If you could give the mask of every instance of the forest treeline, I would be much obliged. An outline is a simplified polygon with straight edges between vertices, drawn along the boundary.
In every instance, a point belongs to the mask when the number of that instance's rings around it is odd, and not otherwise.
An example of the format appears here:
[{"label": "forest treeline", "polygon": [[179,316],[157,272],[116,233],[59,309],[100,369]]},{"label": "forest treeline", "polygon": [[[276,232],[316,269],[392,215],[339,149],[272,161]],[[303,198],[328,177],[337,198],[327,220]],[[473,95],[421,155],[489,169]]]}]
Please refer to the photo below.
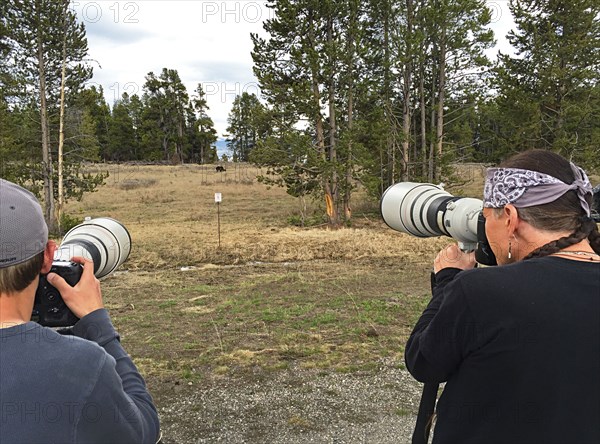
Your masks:
[{"label": "forest treeline", "polygon": [[[515,54],[499,54],[493,61],[487,57],[496,42],[490,29],[491,13],[484,0],[271,0],[266,7],[273,9],[263,26],[266,34],[252,34],[254,72],[260,84],[260,96],[244,93],[235,98],[228,120],[228,142],[234,161],[249,161],[267,168],[260,181],[283,186],[294,196],[323,198],[330,225],[338,225],[351,218],[352,193],[360,183],[375,197],[399,180],[426,181],[452,180],[449,165],[460,161],[496,162],[515,152],[533,148],[552,149],[591,169],[600,165],[600,4],[595,0],[511,0],[507,3],[516,25],[507,36]],[[103,175],[87,176],[81,173],[82,161],[156,161],[208,163],[216,162],[216,134],[201,82],[190,95],[174,68],[165,68],[159,73],[148,73],[140,95],[124,95],[113,104],[108,104],[101,89],[86,85],[92,74],[84,28],[66,1],[35,0],[28,2],[10,0],[0,6],[0,157],[2,176],[17,180],[42,193],[46,203],[79,196],[103,181]],[[46,204],[47,220],[58,212]]]}]

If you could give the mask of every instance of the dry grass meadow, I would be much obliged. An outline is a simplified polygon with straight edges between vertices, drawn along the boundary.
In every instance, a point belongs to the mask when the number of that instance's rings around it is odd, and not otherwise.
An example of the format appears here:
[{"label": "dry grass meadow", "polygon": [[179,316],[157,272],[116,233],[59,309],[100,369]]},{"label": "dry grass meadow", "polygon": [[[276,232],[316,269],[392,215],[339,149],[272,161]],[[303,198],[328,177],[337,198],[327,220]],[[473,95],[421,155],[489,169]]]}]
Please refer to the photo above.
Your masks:
[{"label": "dry grass meadow", "polygon": [[[108,216],[121,221],[130,231],[133,245],[129,261],[103,283],[105,301],[129,351],[148,377],[198,379],[214,373],[223,375],[256,365],[271,369],[284,367],[294,361],[305,367],[331,368],[340,371],[367,367],[379,357],[394,355],[400,364],[403,341],[428,298],[429,272],[434,255],[449,239],[418,239],[390,230],[380,219],[377,202],[368,202],[359,194],[355,201],[352,227],[332,231],[323,226],[303,228],[290,225],[289,220],[299,218],[301,204],[278,187],[269,189],[254,180],[258,170],[248,165],[229,166],[226,173],[217,173],[211,166],[141,166],[105,165],[110,174],[105,186],[68,206],[67,213],[76,218]],[[215,192],[223,193],[220,208],[220,248]],[[323,215],[323,208],[309,203],[309,215]]]},{"label": "dry grass meadow", "polygon": [[[429,299],[429,273],[434,256],[450,239],[418,239],[390,230],[381,220],[377,204],[356,193],[352,227],[332,231],[323,226],[303,228],[288,223],[299,218],[300,202],[279,188],[268,189],[254,179],[258,171],[252,166],[229,164],[225,173],[216,173],[213,166],[134,166],[114,165],[94,166],[110,173],[105,185],[79,202],[70,202],[65,212],[76,218],[108,216],[119,220],[129,229],[133,243],[130,258],[117,273],[103,281],[103,297],[126,348],[146,378],[159,407],[167,404],[175,386],[210,385],[213,381],[253,379],[292,368],[342,374],[376,371],[381,358],[403,367],[403,347],[411,328]],[[465,175],[472,175],[473,189],[461,190],[478,196],[481,185],[480,167],[465,168]],[[222,193],[220,209],[221,247],[218,243],[217,210],[213,194]],[[313,203],[308,205],[308,217],[323,215],[323,205]]]},{"label": "dry grass meadow", "polygon": [[[160,411],[168,442],[355,442],[356,438],[326,440],[321,433],[329,429],[367,432],[362,423],[376,424],[391,411],[392,422],[382,427],[380,438],[364,438],[359,442],[394,442],[395,433],[387,427],[404,418],[407,431],[412,427],[419,389],[403,369],[403,345],[429,298],[429,275],[436,252],[452,240],[445,238],[418,239],[390,230],[380,219],[378,202],[369,202],[359,191],[355,195],[352,227],[329,231],[323,224],[303,229],[289,223],[300,219],[300,202],[279,188],[268,189],[256,181],[257,169],[251,166],[228,164],[226,173],[217,173],[214,166],[185,165],[179,166],[94,165],[110,173],[105,185],[79,202],[70,202],[65,212],[76,218],[108,216],[121,221],[131,233],[133,245],[129,260],[102,284],[105,303],[127,349],[145,377]],[[452,194],[479,197],[482,189],[483,166],[462,165],[458,175],[463,183],[462,189],[448,189]],[[349,391],[347,383],[310,394],[305,382],[317,383],[321,380],[367,381],[361,393]],[[280,382],[291,380],[296,396],[316,396],[312,401],[289,400],[289,406],[277,396]],[[373,404],[349,401],[342,407],[331,407],[329,416],[323,413],[323,403],[336,406],[343,392],[359,398],[377,397]],[[317,222],[324,212],[323,203],[309,203],[306,218]],[[223,193],[220,208],[221,246],[219,247],[215,193]],[[274,400],[265,399],[255,406],[255,392],[274,393]],[[396,372],[382,381],[382,368]],[[273,413],[285,416],[273,428]],[[239,439],[223,434],[225,429],[239,434]],[[404,405],[394,398],[404,392]],[[409,442],[406,430],[398,441]],[[314,441],[304,433],[317,433]],[[391,397],[386,405],[380,397]],[[233,405],[227,412],[224,402]]]}]

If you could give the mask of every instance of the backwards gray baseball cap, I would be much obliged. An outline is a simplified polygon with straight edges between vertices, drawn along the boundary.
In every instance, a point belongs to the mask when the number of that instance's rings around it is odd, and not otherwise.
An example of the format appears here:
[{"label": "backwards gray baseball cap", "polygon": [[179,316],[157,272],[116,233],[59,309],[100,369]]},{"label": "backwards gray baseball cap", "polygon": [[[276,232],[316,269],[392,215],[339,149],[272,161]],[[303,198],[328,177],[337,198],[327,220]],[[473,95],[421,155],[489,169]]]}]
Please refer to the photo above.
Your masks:
[{"label": "backwards gray baseball cap", "polygon": [[26,261],[44,250],[48,240],[48,229],[39,203],[34,195],[27,190],[6,180],[0,179],[0,268],[12,266]]}]

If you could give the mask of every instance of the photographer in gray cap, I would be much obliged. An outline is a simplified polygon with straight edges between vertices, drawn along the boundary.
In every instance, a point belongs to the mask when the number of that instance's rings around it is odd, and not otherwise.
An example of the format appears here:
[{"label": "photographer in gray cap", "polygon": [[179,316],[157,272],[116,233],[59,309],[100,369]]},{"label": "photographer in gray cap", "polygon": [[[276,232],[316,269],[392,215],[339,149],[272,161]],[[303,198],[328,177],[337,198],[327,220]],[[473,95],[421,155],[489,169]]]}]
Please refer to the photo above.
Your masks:
[{"label": "photographer in gray cap", "polygon": [[49,282],[57,288],[68,307],[80,319],[72,329],[72,335],[64,335],[30,321],[40,273],[49,273],[57,245],[48,239],[48,232],[39,203],[30,192],[10,182],[0,179],[0,443],[155,443],[159,435],[159,421],[152,399],[138,370],[120,344],[118,336],[103,305],[100,286],[93,273],[93,262],[78,256],[72,259],[83,266],[83,275],[73,288],[54,272],[48,275]]}]

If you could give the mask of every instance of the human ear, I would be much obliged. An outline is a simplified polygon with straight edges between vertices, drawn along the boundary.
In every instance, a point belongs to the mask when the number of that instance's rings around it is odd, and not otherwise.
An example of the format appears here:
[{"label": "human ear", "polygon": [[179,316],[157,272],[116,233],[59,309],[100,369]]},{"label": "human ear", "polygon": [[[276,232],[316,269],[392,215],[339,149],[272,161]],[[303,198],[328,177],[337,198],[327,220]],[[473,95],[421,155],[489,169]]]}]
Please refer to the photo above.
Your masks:
[{"label": "human ear", "polygon": [[504,208],[505,221],[506,227],[508,231],[509,236],[513,235],[516,230],[517,230],[520,220],[517,208],[511,204],[507,204]]},{"label": "human ear", "polygon": [[55,241],[49,240],[46,245],[44,252],[44,259],[42,267],[41,273],[45,274],[49,272],[51,268],[54,258],[54,254],[58,247]]}]

